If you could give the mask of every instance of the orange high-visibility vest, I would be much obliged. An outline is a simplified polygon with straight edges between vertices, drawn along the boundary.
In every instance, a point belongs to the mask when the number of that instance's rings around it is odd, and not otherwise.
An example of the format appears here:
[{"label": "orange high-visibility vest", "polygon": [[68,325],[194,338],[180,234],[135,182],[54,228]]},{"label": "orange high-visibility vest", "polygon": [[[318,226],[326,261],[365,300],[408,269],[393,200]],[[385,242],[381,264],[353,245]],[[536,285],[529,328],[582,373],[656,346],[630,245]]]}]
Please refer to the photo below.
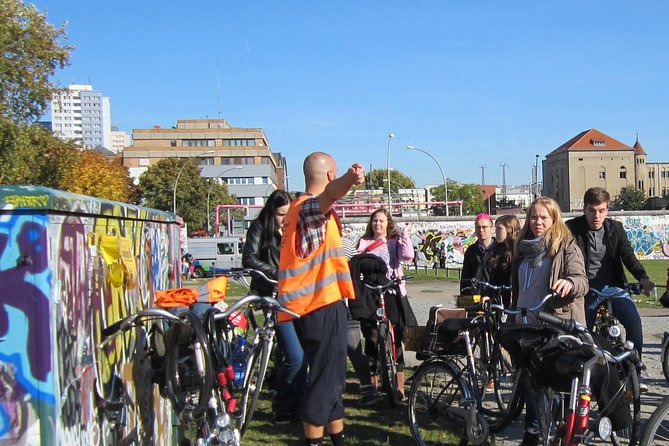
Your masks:
[{"label": "orange high-visibility vest", "polygon": [[[325,240],[319,247],[306,258],[300,258],[297,254],[297,230],[300,209],[305,200],[313,196],[304,194],[291,202],[289,209],[284,219],[282,243],[278,276],[278,299],[281,304],[292,311],[301,315],[305,315],[345,297],[353,300],[355,296],[348,263],[342,247],[340,231],[334,217],[331,214],[326,223]],[[284,313],[279,313],[279,321],[291,320],[291,316]]]}]

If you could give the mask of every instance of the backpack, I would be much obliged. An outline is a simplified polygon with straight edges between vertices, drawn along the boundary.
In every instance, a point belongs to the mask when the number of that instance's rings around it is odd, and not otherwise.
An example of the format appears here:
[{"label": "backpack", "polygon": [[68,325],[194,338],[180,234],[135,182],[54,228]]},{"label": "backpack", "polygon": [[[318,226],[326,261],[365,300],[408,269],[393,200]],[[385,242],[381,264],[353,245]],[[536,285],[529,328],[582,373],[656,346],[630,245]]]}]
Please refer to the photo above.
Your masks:
[{"label": "backpack", "polygon": [[373,285],[380,285],[388,283],[387,272],[387,265],[382,259],[373,254],[364,253],[355,255],[350,260],[350,270],[355,293],[355,300],[349,300],[349,308],[353,319],[373,319],[375,313],[377,308],[375,291],[365,287],[363,282]]}]

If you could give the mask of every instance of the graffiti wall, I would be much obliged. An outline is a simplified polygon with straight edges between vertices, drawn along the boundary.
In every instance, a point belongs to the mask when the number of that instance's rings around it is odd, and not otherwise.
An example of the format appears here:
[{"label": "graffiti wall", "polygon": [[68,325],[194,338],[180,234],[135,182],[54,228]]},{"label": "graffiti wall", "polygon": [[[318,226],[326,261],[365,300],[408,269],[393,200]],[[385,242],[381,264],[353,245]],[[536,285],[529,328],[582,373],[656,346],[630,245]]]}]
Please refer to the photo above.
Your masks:
[{"label": "graffiti wall", "polygon": [[136,336],[120,337],[102,350],[95,347],[102,340],[101,329],[125,315],[153,304],[153,290],[178,287],[178,246],[179,223],[172,214],[38,187],[0,186],[0,443],[26,445],[77,444],[104,444],[105,420],[100,415],[101,402],[119,393],[134,403],[127,405],[126,425],[121,437],[134,437],[139,444],[169,444],[168,430],[155,427],[169,424],[169,403],[163,400],[146,375],[147,366],[136,356]]},{"label": "graffiti wall", "polygon": [[[438,221],[422,222],[411,221],[411,237],[418,256],[417,265],[432,267],[435,263],[449,267],[456,268],[462,265],[464,253],[467,247],[476,240],[473,218],[460,221]],[[625,215],[615,215],[610,217],[621,222],[639,259],[669,259],[669,214],[663,215],[644,213],[635,214],[625,213]],[[365,233],[366,223],[354,222],[348,222],[344,218],[344,236],[353,239],[355,243]],[[579,214],[566,214],[566,219],[573,218]],[[402,226],[408,220],[403,220],[397,224]],[[524,216],[521,217],[521,226],[524,222]]]}]

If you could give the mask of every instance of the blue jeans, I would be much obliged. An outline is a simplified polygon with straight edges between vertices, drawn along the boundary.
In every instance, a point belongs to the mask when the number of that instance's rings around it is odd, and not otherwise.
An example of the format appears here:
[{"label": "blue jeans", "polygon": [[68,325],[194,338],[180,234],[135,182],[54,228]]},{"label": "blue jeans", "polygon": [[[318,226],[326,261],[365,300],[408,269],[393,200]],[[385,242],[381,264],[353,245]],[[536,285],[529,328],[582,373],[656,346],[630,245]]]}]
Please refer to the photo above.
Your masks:
[{"label": "blue jeans", "polygon": [[[615,297],[611,300],[611,304],[613,315],[618,319],[625,329],[627,340],[632,341],[641,359],[643,344],[643,332],[641,319],[635,304],[631,299],[630,295],[625,292],[625,297]],[[586,315],[587,327],[590,331],[593,328],[597,307],[606,299],[591,292],[586,297]],[[608,287],[604,287],[601,292],[606,292],[606,290],[611,288],[621,290],[618,288]]]},{"label": "blue jeans", "polygon": [[292,321],[277,323],[276,333],[278,345],[283,355],[282,362],[278,365],[275,386],[275,394],[272,403],[272,408],[275,415],[299,415],[306,386],[307,370],[307,363],[302,348]]}]

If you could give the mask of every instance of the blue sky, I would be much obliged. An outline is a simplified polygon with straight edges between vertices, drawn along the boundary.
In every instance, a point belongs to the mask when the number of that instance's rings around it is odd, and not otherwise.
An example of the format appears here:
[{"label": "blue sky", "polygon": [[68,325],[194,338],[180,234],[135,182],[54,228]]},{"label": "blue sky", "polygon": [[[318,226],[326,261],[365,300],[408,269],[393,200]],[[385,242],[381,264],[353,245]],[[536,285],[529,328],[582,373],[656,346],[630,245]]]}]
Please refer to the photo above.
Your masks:
[{"label": "blue sky", "polygon": [[409,144],[426,150],[438,159],[447,177],[464,183],[481,181],[481,165],[485,165],[486,184],[502,184],[502,164],[506,164],[506,184],[529,183],[536,153],[543,156],[582,131],[593,127],[631,146],[638,132],[650,162],[669,162],[669,90],[667,86],[669,62],[669,2],[663,1],[429,1],[283,1],[270,0],[204,1],[142,0],[138,1],[45,0],[33,2],[55,25],[67,20],[68,43],[78,46],[71,57],[71,66],[55,75],[59,84],[90,83],[111,98],[112,121],[125,131],[157,125],[168,127],[183,118],[222,117],[237,127],[263,127],[273,149],[287,157],[291,189],[303,189],[301,162],[308,153],[322,149],[335,155],[341,170],[353,162],[385,170],[388,133],[396,134],[390,145],[390,165],[412,177],[419,186],[442,183],[438,168],[427,155],[405,149]]}]

